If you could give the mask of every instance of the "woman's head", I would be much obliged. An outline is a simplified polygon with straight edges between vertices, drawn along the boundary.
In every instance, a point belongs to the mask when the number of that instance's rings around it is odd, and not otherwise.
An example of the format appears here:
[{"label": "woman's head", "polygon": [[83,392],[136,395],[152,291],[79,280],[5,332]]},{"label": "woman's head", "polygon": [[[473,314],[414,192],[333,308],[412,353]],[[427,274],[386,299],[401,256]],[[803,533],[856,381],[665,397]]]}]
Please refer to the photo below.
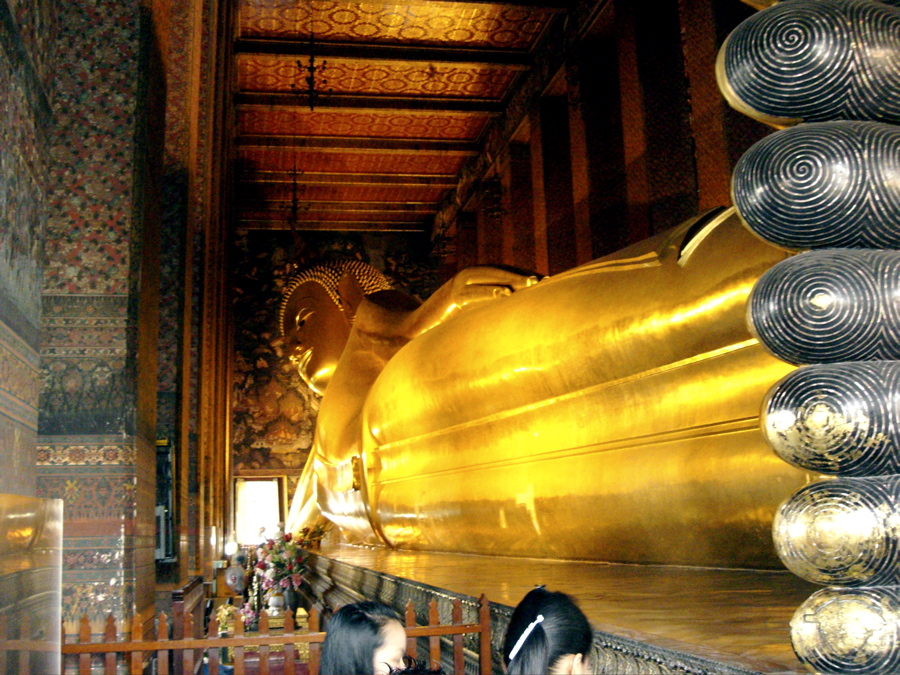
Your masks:
[{"label": "woman's head", "polygon": [[343,606],[332,617],[328,623],[319,672],[323,675],[345,675],[349,674],[372,675],[382,675],[403,667],[406,644],[406,634],[397,614],[387,606],[372,600]]},{"label": "woman's head", "polygon": [[563,593],[548,591],[542,587],[538,587],[527,594],[515,609],[507,629],[503,654],[508,675],[522,675],[540,673],[589,673],[589,657],[593,641],[593,634],[589,623],[584,615],[570,597]]}]

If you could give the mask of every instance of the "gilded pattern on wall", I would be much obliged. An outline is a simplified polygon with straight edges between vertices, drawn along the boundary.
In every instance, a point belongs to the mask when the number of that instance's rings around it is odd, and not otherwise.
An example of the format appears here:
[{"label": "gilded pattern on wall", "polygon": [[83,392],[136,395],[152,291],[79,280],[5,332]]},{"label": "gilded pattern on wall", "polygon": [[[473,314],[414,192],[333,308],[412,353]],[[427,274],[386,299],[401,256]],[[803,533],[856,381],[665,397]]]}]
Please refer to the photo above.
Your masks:
[{"label": "gilded pattern on wall", "polygon": [[116,432],[130,429],[132,422],[125,414],[125,403],[132,385],[126,376],[127,326],[127,309],[125,296],[57,296],[45,295],[43,317],[45,344],[42,354],[43,360],[44,388],[41,394],[41,411],[40,430],[41,434]]},{"label": "gilded pattern on wall", "polygon": [[63,618],[66,633],[77,633],[80,617],[87,616],[92,625],[102,626],[107,617],[112,615],[120,622],[122,617],[122,608],[132,606],[134,594],[133,584],[121,582],[118,578],[73,585],[65,584],[65,571],[62,596]]},{"label": "gilded pattern on wall", "polygon": [[0,320],[0,391],[5,402],[3,413],[34,431],[37,429],[37,408],[40,385],[39,378],[39,358],[37,352],[17,335],[4,323]]},{"label": "gilded pattern on wall", "polygon": [[65,546],[63,554],[63,602],[62,617],[69,631],[73,630],[81,616],[86,614],[93,623],[99,624],[111,613],[122,618],[123,607],[131,607],[134,583],[127,581],[127,559],[131,554],[133,525],[136,505],[135,447],[120,436],[78,436],[44,437],[37,450],[39,467],[38,496],[63,499],[65,506]]},{"label": "gilded pattern on wall", "polygon": [[66,521],[91,520],[121,520],[125,518],[132,518],[135,504],[135,487],[133,483],[133,473],[130,469],[126,471],[118,471],[102,474],[94,470],[86,471],[70,471],[64,475],[54,476],[44,471],[38,496],[50,498],[62,498],[65,502]]},{"label": "gilded pattern on wall", "polygon": [[40,384],[37,352],[0,320],[0,411],[0,456],[3,460],[4,471],[0,473],[0,493],[33,496],[36,482],[36,470],[34,464],[34,446],[37,433],[38,410],[37,406]]},{"label": "gilded pattern on wall", "polygon": [[0,400],[2,404],[0,411],[0,447],[2,451],[4,471],[0,473],[0,492],[32,496],[36,480],[36,469],[34,463],[34,450],[38,419],[39,361],[37,352],[0,320]]},{"label": "gilded pattern on wall", "polygon": [[59,68],[55,75],[59,96],[55,111],[56,120],[51,202],[47,242],[47,262],[44,274],[44,291],[51,293],[127,293],[132,214],[132,187],[134,151],[134,109],[137,85],[138,9],[132,5],[109,2],[96,2],[86,6],[81,3],[66,3],[57,48],[59,62],[68,64],[91,63],[96,65],[89,71],[76,67]]},{"label": "gilded pattern on wall", "polygon": [[72,444],[65,443],[57,444],[43,444],[38,446],[38,463],[46,466],[134,465],[135,461],[135,450],[133,446],[105,442],[87,443],[85,437],[77,437]]}]

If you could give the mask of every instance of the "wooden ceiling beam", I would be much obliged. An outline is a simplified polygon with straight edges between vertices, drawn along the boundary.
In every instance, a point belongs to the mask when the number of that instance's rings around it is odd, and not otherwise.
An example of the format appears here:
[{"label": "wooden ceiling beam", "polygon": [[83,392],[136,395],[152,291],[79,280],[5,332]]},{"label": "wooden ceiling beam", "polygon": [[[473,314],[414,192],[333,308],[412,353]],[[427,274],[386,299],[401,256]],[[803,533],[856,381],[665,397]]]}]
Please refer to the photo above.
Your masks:
[{"label": "wooden ceiling beam", "polygon": [[[317,212],[328,213],[371,213],[430,214],[435,212],[436,207],[435,203],[406,202],[333,202],[300,200],[303,206],[303,213],[313,213]],[[291,202],[287,200],[250,200],[242,201],[238,197],[237,204],[239,213],[249,211],[283,213],[285,220],[290,212]]]},{"label": "wooden ceiling beam", "polygon": [[327,232],[372,232],[395,233],[423,233],[429,231],[423,223],[410,223],[407,227],[400,223],[377,221],[316,221],[293,225],[287,221],[255,219],[251,220],[238,220],[237,226],[246,229],[277,230],[292,230],[300,232],[306,231]]},{"label": "wooden ceiling beam", "polygon": [[[462,6],[469,5],[489,5],[493,7],[525,8],[529,9],[548,10],[556,12],[561,12],[572,8],[575,3],[571,0],[443,0],[441,1]],[[407,0],[402,4],[413,6],[427,6],[432,4],[433,0]]]},{"label": "wooden ceiling beam", "polygon": [[[501,102],[484,99],[473,99],[426,97],[398,97],[373,95],[321,94],[317,109],[334,108],[428,111],[465,112],[488,115],[495,117],[502,113],[503,107]],[[263,106],[279,106],[295,108],[307,108],[307,95],[303,93],[263,92],[237,92],[234,97],[235,104],[242,107]]]},{"label": "wooden ceiling beam", "polygon": [[324,137],[285,135],[239,135],[235,140],[236,146],[249,147],[282,147],[376,151],[387,152],[396,151],[407,152],[412,151],[462,153],[477,155],[479,145],[466,141],[430,140],[416,140],[358,137]]},{"label": "wooden ceiling beam", "polygon": [[[296,175],[298,181],[305,185],[333,185],[337,184],[354,185],[422,186],[443,187],[450,188],[455,187],[457,183],[454,175],[422,175],[312,172],[298,171]],[[292,184],[294,180],[294,173],[290,171],[271,171],[247,170],[239,173],[238,185],[250,185],[262,183],[269,184]]]},{"label": "wooden ceiling beam", "polygon": [[[418,61],[431,63],[478,64],[492,66],[510,66],[519,69],[528,69],[534,60],[529,52],[522,50],[481,48],[481,49],[444,46],[420,46],[404,44],[344,43],[317,42],[315,52],[318,59],[336,57],[364,60],[381,60]],[[236,55],[282,56],[305,58],[309,56],[308,40],[248,38],[238,38],[234,45]]]},{"label": "wooden ceiling beam", "polygon": [[[415,148],[386,150],[381,148],[361,147],[344,148],[335,146],[336,147],[316,147],[310,148],[311,152],[328,154],[330,153],[360,155],[392,155],[401,156],[418,153],[420,151]],[[477,155],[477,151],[472,147],[457,149],[450,149],[444,148],[434,153],[439,156],[444,155],[454,157],[471,157]],[[251,151],[254,147],[261,149],[270,149],[274,151],[290,151],[293,146],[285,144],[254,145],[250,143],[242,144],[236,139],[236,145],[243,145]]]}]

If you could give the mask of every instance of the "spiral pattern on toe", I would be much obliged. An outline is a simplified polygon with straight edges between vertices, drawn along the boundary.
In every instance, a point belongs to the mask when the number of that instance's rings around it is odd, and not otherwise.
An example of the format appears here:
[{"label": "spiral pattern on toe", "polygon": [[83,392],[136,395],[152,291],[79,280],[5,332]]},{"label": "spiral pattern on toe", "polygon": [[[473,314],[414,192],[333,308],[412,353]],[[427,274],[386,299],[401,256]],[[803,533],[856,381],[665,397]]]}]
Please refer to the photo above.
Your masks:
[{"label": "spiral pattern on toe", "polygon": [[800,489],[781,506],[774,519],[773,536],[777,552],[785,566],[795,574],[813,583],[850,586],[894,584],[900,581],[900,547],[895,522],[900,515],[900,476],[845,478],[815,483]]},{"label": "spiral pattern on toe", "polygon": [[799,467],[822,473],[854,476],[900,474],[900,361],[882,361],[808,366],[793,371],[772,387],[765,400],[762,424],[767,440],[780,458]]},{"label": "spiral pattern on toe", "polygon": [[735,206],[746,225],[763,240],[787,248],[900,248],[900,181],[894,177],[900,176],[900,127],[876,122],[824,122],[806,124],[769,135],[750,148],[737,163],[732,180],[732,193]]},{"label": "spiral pattern on toe", "polygon": [[826,3],[813,0],[793,0],[779,3],[746,19],[729,36],[720,53],[717,75],[722,92],[734,107],[756,118],[783,126],[790,123],[843,119],[900,121],[900,9],[868,0],[835,0]]},{"label": "spiral pattern on toe", "polygon": [[826,588],[816,592],[797,609],[791,621],[791,640],[798,658],[815,672],[831,675],[894,673],[900,672],[900,635],[897,628],[900,623],[900,588],[872,588],[862,589]]},{"label": "spiral pattern on toe", "polygon": [[896,323],[897,309],[891,306],[900,296],[900,277],[887,273],[900,265],[900,251],[827,249],[799,254],[777,264],[765,272],[755,284],[748,302],[748,324],[752,332],[774,356],[793,364],[834,363],[846,361],[887,360],[900,359],[900,323]]}]

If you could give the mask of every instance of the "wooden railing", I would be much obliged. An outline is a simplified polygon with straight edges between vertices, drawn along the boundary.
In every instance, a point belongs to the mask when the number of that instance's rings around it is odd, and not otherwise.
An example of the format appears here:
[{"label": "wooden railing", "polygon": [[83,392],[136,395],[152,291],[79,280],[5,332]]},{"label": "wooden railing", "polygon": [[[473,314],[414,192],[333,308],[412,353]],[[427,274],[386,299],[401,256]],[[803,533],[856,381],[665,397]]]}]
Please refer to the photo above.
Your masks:
[{"label": "wooden railing", "polygon": [[[204,600],[206,595],[202,576],[194,576],[185,586],[172,591],[172,627],[171,638],[182,639],[190,638],[203,639]],[[182,669],[182,661],[175,659],[173,666],[173,675],[189,675],[191,671]],[[195,649],[192,662],[199,663],[202,658],[202,651]]]},{"label": "wooden railing", "polygon": [[[248,675],[247,649],[253,647],[257,650],[253,660],[253,671],[263,675],[275,675],[275,670],[286,675],[298,675],[305,664],[310,675],[318,675],[321,645],[327,633],[319,631],[319,613],[314,609],[309,612],[308,631],[296,632],[291,613],[285,613],[283,630],[270,633],[269,618],[265,611],[260,613],[258,634],[246,635],[241,620],[235,622],[233,636],[220,637],[216,616],[210,618],[206,638],[169,638],[169,622],[164,612],[157,616],[157,640],[142,639],[143,623],[136,617],[123,641],[117,641],[117,625],[112,615],[107,620],[102,642],[91,642],[91,627],[86,616],[82,618],[77,643],[69,640],[74,636],[63,636],[62,653],[65,664],[77,657],[79,675],[90,675],[92,658],[101,661],[99,665],[105,675],[117,673],[117,660],[123,659],[129,675],[141,675],[148,660],[156,659],[156,672],[160,675],[198,672],[204,653],[209,675],[219,675],[222,649],[232,649],[234,675]],[[407,602],[405,617],[408,655],[417,659],[417,637],[428,637],[428,660],[432,669],[440,667],[441,637],[452,637],[454,675],[464,675],[463,635],[479,634],[479,658],[480,672],[485,675],[491,674],[491,636],[489,603],[483,595],[479,600],[479,622],[474,624],[462,624],[462,605],[459,599],[453,600],[451,624],[439,624],[437,600],[430,601],[428,626],[418,626],[412,601]],[[304,664],[298,657],[298,645],[309,644],[308,663]],[[193,635],[192,614],[183,615],[185,635]]]}]

